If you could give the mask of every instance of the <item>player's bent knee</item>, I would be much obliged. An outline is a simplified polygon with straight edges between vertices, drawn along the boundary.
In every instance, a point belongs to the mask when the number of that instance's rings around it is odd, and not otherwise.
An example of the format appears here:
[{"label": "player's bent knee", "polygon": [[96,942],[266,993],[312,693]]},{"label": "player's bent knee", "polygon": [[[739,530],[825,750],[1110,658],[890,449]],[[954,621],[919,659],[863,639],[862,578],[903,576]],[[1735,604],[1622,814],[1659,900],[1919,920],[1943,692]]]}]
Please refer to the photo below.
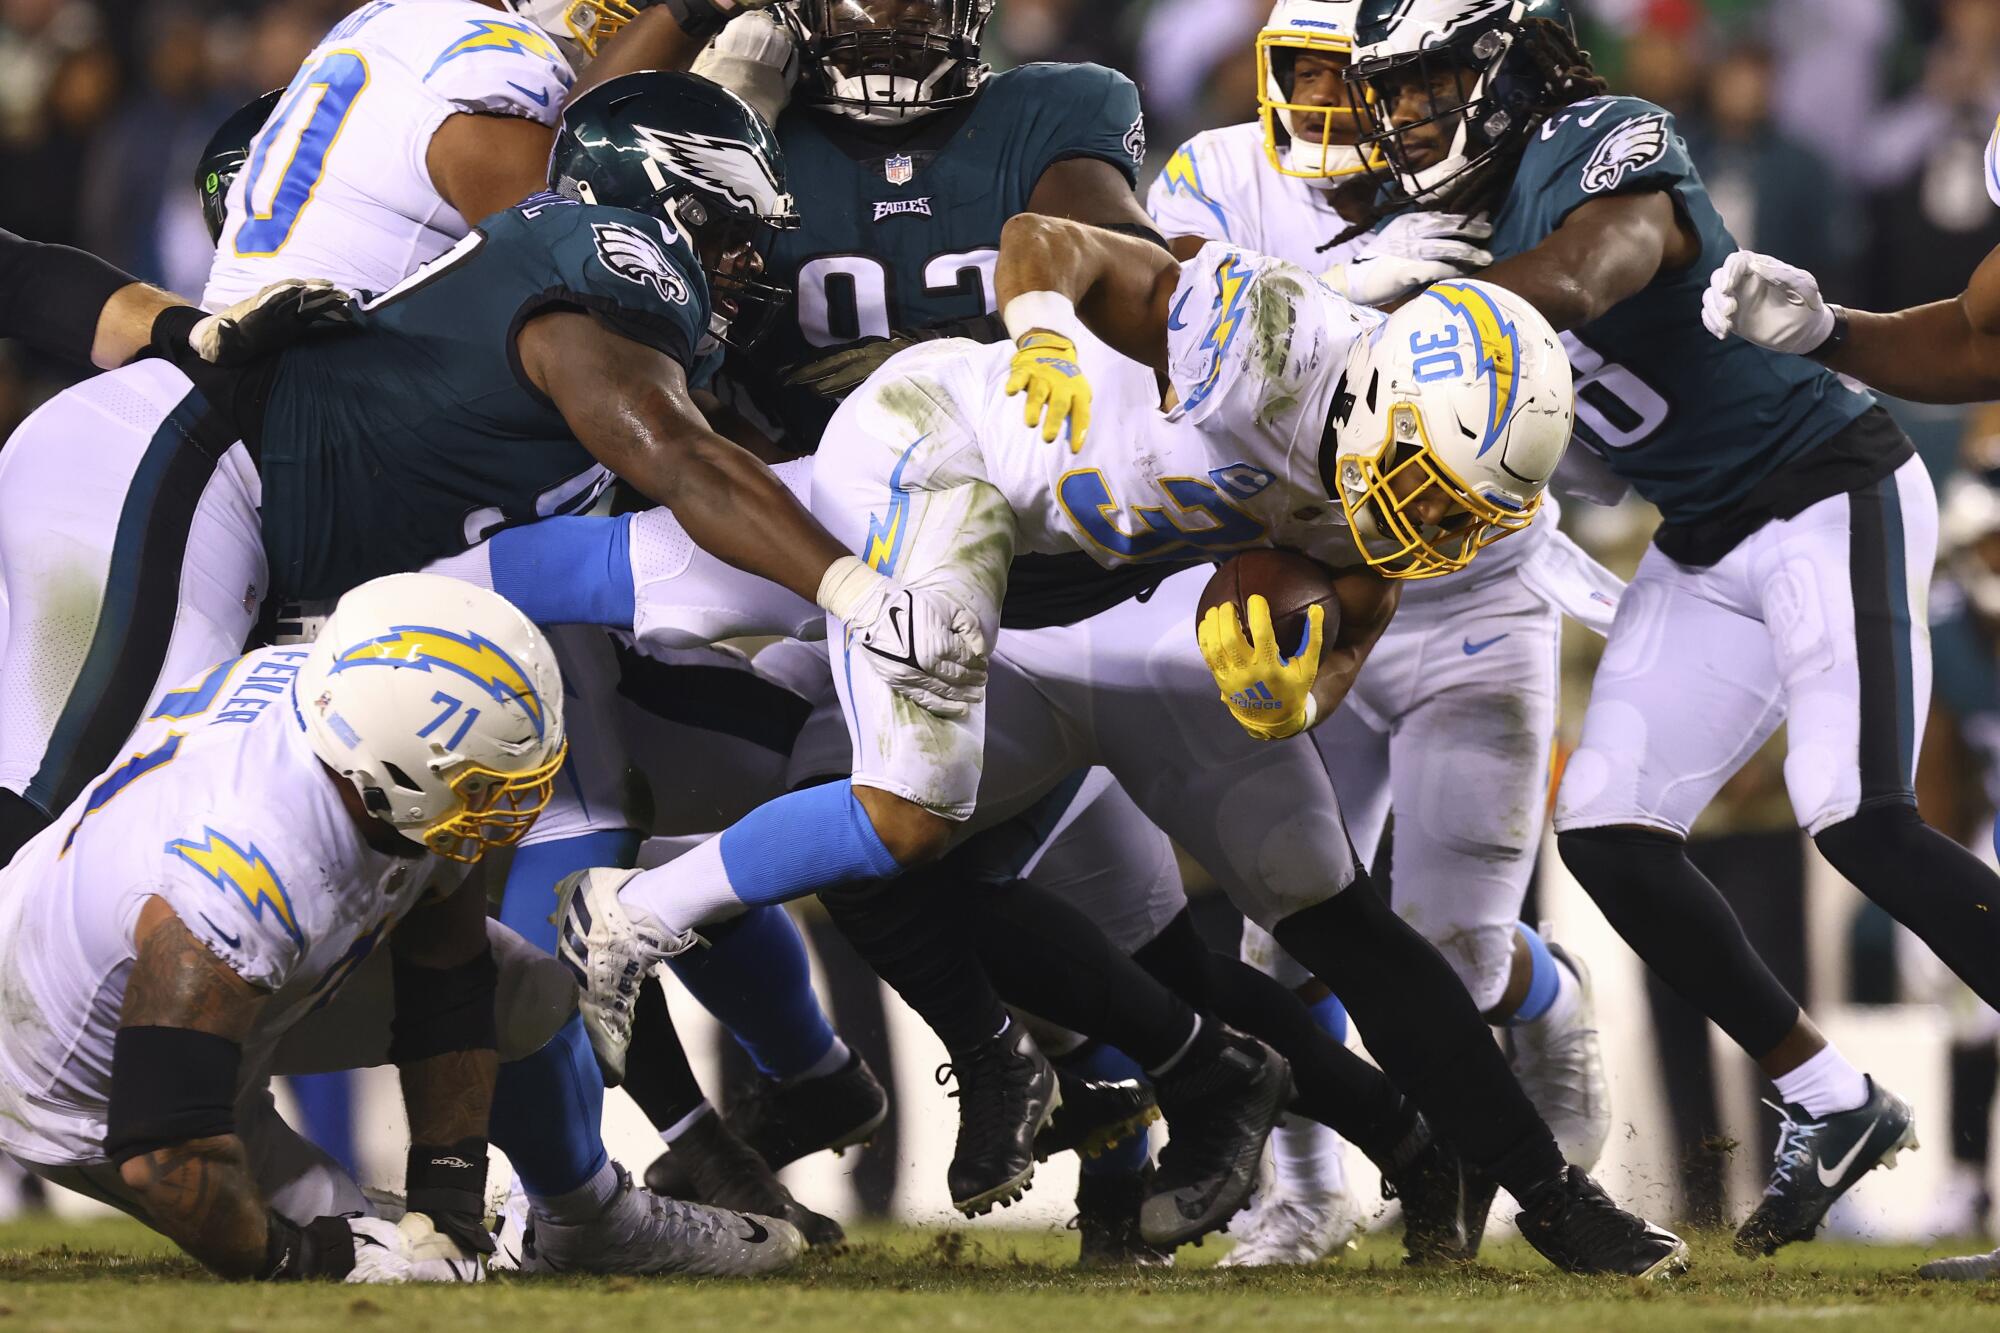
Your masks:
[{"label": "player's bent knee", "polygon": [[1613,825],[1558,832],[1557,843],[1563,862],[1593,899],[1633,881],[1644,864],[1662,855],[1684,856],[1684,839],[1660,830],[1637,825]]},{"label": "player's bent knee", "polygon": [[904,798],[877,788],[856,785],[853,790],[880,841],[901,868],[910,869],[939,859],[950,847],[956,827],[954,822]]},{"label": "player's bent knee", "polygon": [[526,942],[522,937],[497,920],[487,920],[488,937],[498,969],[495,1010],[498,1057],[503,1063],[521,1059],[543,1048],[576,1009],[576,987],[573,977],[559,961]]},{"label": "player's bent knee", "polygon": [[1911,862],[1907,849],[1926,826],[1913,803],[1900,801],[1868,807],[1813,834],[1814,843],[1834,868],[1851,881],[1860,884],[1869,879],[1871,870],[1893,875],[1908,873]]}]

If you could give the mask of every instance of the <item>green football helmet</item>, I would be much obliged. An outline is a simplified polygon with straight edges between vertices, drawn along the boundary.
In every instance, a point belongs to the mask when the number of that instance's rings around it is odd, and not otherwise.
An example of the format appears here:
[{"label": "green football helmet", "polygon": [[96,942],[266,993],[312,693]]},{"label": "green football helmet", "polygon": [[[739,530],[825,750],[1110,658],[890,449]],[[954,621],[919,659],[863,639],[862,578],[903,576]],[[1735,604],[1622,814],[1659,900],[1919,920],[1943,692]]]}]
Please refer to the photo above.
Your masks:
[{"label": "green football helmet", "polygon": [[[693,74],[646,71],[621,76],[587,91],[564,110],[550,157],[549,189],[586,203],[630,209],[661,219],[701,255],[715,313],[710,328],[719,341],[742,348],[766,332],[790,295],[790,288],[760,279],[761,260],[775,232],[799,226],[796,204],[786,185],[784,153],[767,123],[735,93]],[[745,246],[759,256],[756,265],[745,264]]]},{"label": "green football helmet", "polygon": [[219,244],[226,218],[227,194],[231,183],[248,158],[251,141],[260,132],[286,90],[281,87],[267,92],[232,113],[217,129],[205,147],[198,161],[195,178],[205,222],[212,242]]}]

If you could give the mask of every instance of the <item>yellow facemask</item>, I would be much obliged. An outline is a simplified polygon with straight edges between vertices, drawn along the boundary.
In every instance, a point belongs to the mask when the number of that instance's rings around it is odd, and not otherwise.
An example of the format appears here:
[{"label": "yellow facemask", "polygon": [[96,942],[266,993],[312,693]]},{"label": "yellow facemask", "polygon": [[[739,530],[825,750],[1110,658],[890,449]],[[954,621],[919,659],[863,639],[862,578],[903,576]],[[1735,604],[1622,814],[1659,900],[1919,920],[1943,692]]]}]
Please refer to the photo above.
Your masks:
[{"label": "yellow facemask", "polygon": [[469,764],[451,778],[451,786],[463,805],[457,812],[424,830],[420,840],[432,852],[451,861],[472,862],[479,860],[488,849],[515,844],[529,830],[552,798],[553,778],[567,756],[567,741],[547,763],[526,772],[509,774]]},{"label": "yellow facemask", "polygon": [[592,59],[597,56],[601,42],[613,35],[637,17],[639,10],[628,0],[576,0],[564,10],[564,21],[570,36]]},{"label": "yellow facemask", "polygon": [[[1364,561],[1388,579],[1425,579],[1452,573],[1468,566],[1479,550],[1528,526],[1542,503],[1539,492],[1524,508],[1514,509],[1474,493],[1444,465],[1433,450],[1419,410],[1413,403],[1398,403],[1389,412],[1390,430],[1374,453],[1343,453],[1336,458],[1336,490]],[[1456,507],[1441,525],[1422,525],[1412,511],[1418,502],[1436,491],[1444,493]],[[1389,543],[1381,552],[1370,548],[1368,534],[1378,534]]]},{"label": "yellow facemask", "polygon": [[[1256,44],[1259,110],[1268,161],[1283,175],[1306,179],[1331,179],[1355,175],[1369,169],[1370,161],[1358,147],[1329,141],[1337,123],[1365,131],[1368,127],[1360,110],[1347,106],[1327,107],[1277,99],[1282,85],[1274,73],[1273,52],[1283,51],[1336,57],[1344,67],[1352,51],[1351,38],[1280,29],[1267,29],[1259,33]],[[1312,117],[1323,117],[1319,138],[1310,138],[1295,129]],[[1289,136],[1289,154],[1279,132],[1283,127]],[[1365,98],[1373,102],[1372,91]]]}]

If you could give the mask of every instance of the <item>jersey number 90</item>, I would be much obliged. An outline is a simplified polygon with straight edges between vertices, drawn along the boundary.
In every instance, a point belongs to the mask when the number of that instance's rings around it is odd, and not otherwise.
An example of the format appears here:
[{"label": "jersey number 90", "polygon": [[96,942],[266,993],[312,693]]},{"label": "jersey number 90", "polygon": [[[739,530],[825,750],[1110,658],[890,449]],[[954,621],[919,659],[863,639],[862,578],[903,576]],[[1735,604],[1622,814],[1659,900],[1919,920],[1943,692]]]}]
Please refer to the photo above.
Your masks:
[{"label": "jersey number 90", "polygon": [[287,242],[324,171],[326,158],[369,77],[366,60],[354,51],[334,51],[325,57],[295,83],[254,142],[244,172],[246,220],[239,226],[233,243],[238,256],[265,256],[277,253]]}]

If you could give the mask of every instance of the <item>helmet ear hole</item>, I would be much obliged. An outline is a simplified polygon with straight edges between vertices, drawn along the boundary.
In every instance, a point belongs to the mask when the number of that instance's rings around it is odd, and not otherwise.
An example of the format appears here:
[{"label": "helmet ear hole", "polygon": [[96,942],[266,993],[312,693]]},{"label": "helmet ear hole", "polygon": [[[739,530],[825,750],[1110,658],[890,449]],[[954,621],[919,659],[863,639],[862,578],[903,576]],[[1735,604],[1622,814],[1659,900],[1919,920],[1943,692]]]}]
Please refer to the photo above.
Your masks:
[{"label": "helmet ear hole", "polygon": [[388,796],[381,788],[373,786],[359,788],[364,807],[370,815],[378,818],[389,819],[393,811],[393,806]]}]

